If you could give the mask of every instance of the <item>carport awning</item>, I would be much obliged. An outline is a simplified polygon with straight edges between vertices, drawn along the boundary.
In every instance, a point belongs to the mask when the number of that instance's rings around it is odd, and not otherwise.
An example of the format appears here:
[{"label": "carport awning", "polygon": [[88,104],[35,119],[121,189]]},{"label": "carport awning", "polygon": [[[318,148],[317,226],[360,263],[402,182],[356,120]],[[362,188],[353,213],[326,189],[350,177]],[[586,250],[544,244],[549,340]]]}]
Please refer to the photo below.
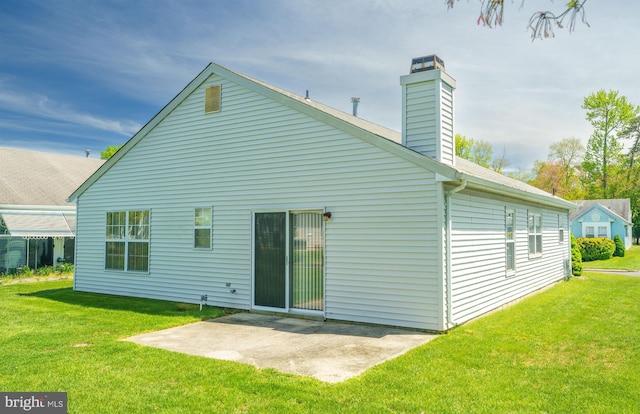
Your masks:
[{"label": "carport awning", "polygon": [[2,222],[4,222],[5,231],[12,237],[35,238],[64,237],[75,237],[62,211],[12,211],[4,210],[0,212],[0,227],[2,227]]}]

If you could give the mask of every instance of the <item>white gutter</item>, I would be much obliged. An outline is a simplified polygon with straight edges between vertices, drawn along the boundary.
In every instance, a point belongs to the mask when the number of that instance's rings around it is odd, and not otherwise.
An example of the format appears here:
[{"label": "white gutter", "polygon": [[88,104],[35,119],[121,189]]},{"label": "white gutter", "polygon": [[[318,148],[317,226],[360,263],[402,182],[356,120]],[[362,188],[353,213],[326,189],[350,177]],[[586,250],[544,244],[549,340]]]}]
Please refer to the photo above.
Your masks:
[{"label": "white gutter", "polygon": [[43,211],[59,211],[72,212],[76,211],[76,206],[60,205],[22,205],[4,204],[0,204],[0,210],[20,210]]},{"label": "white gutter", "polygon": [[445,227],[446,239],[445,243],[446,247],[446,261],[445,278],[446,292],[447,308],[446,312],[445,329],[449,329],[457,324],[452,319],[452,273],[451,268],[452,264],[451,255],[451,229],[452,225],[451,218],[451,195],[463,190],[467,185],[467,180],[463,179],[460,185],[446,192],[445,193]]}]

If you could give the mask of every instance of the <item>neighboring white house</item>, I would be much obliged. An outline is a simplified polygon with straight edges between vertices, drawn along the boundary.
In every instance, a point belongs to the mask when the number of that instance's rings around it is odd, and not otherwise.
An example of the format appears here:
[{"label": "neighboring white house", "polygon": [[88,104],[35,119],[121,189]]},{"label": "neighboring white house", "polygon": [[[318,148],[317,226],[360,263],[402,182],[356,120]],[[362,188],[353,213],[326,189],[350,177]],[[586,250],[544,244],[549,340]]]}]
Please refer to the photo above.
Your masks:
[{"label": "neighboring white house", "polygon": [[103,160],[0,147],[0,273],[13,273],[19,268],[26,265],[33,269],[44,266],[51,266],[63,261],[73,263],[76,210],[75,205],[66,201],[67,196],[82,183],[103,164]]},{"label": "neighboring white house", "polygon": [[445,72],[442,62],[431,57],[415,59],[410,74],[401,77],[403,129],[402,134],[211,63],[69,198],[78,203],[75,290],[197,303],[206,298],[208,304],[224,307],[316,316],[324,318],[443,331],[569,276],[570,268],[569,212],[575,205],[537,189],[454,156],[453,103],[455,80]]},{"label": "neighboring white house", "polygon": [[617,234],[622,239],[627,249],[631,247],[633,242],[632,235],[633,226],[630,199],[600,199],[598,200],[577,200],[573,201],[579,208],[571,212],[570,218],[571,222],[571,231],[575,237],[581,237],[590,238],[599,237],[613,239]]}]

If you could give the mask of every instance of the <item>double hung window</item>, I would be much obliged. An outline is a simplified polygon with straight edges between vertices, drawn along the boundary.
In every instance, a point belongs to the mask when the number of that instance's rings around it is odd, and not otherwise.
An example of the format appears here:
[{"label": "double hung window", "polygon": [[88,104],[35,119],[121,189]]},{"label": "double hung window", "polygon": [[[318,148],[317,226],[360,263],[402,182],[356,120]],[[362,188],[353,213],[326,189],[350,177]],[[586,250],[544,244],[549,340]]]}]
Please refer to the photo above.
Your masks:
[{"label": "double hung window", "polygon": [[106,219],[106,239],[105,268],[111,270],[134,271],[147,272],[149,267],[149,246],[150,224],[150,210],[139,210],[137,211],[129,211],[107,212]]},{"label": "double hung window", "polygon": [[200,249],[211,249],[212,233],[212,207],[204,207],[202,208],[195,208],[194,219],[194,247]]},{"label": "double hung window", "polygon": [[529,212],[528,215],[528,237],[529,255],[542,255],[542,217],[540,213],[533,213]]},{"label": "double hung window", "polygon": [[506,267],[507,271],[515,271],[515,212],[512,210],[507,210],[505,220],[505,228],[506,250]]}]

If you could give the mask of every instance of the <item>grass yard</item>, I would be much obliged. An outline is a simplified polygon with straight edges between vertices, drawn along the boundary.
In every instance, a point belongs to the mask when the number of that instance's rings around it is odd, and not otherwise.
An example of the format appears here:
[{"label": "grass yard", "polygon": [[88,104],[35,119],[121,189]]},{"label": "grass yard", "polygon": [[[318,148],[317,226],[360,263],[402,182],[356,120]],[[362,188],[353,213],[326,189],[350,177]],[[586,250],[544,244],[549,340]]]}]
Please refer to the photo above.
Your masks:
[{"label": "grass yard", "polygon": [[640,246],[634,245],[626,251],[624,257],[614,257],[608,260],[600,260],[587,262],[583,262],[584,268],[593,269],[613,269],[636,270],[640,270]]},{"label": "grass yard", "polygon": [[426,413],[631,413],[640,412],[640,278],[592,274],[557,285],[514,306],[458,328],[398,358],[375,367],[359,377],[335,385],[236,363],[190,356],[124,342],[120,338],[222,315],[222,311],[209,307],[202,313],[193,305],[74,292],[68,280],[0,286],[0,391],[67,391],[70,413],[298,413],[385,413],[389,412]]}]

